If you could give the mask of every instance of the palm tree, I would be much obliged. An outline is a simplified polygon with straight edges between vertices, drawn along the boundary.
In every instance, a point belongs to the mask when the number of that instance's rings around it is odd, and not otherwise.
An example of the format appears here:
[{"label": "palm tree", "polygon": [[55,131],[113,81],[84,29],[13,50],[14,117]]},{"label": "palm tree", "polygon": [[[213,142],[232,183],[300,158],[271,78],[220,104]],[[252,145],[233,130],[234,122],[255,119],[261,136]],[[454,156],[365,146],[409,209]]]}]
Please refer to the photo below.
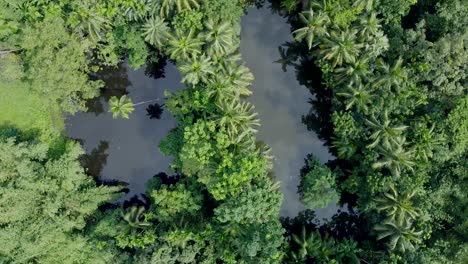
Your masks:
[{"label": "palm tree", "polygon": [[176,30],[176,35],[169,35],[168,49],[168,53],[171,59],[177,60],[178,59],[188,59],[190,55],[195,55],[200,53],[203,42],[194,36],[195,32],[191,30],[187,33],[180,30]]},{"label": "palm tree", "polygon": [[219,126],[225,127],[230,135],[235,136],[244,133],[254,133],[258,131],[254,127],[260,126],[259,119],[256,119],[257,113],[253,112],[253,105],[247,102],[241,102],[238,100],[221,99],[217,104],[220,110],[219,114],[214,117]]},{"label": "palm tree", "polygon": [[308,11],[306,11],[299,14],[301,22],[305,24],[306,26],[298,29],[292,32],[292,33],[297,41],[302,41],[305,37],[309,50],[316,44],[316,37],[328,36],[327,28],[330,23],[330,19],[327,15],[320,11],[315,14],[312,8]]},{"label": "palm tree", "polygon": [[292,259],[298,262],[303,262],[310,256],[315,255],[316,250],[320,247],[321,243],[321,239],[319,235],[314,232],[311,232],[307,235],[304,225],[303,227],[300,236],[293,234],[291,239],[296,243],[299,248],[297,252],[291,252]]},{"label": "palm tree", "polygon": [[128,208],[124,211],[122,211],[122,216],[125,221],[132,227],[137,228],[144,228],[148,227],[152,225],[151,223],[146,221],[144,213],[145,213],[145,207],[143,206],[136,206],[136,205]]},{"label": "palm tree", "polygon": [[233,36],[234,34],[232,25],[226,21],[217,24],[210,18],[205,24],[207,31],[204,36],[206,42],[209,46],[208,52],[214,55],[221,56],[227,53],[232,49],[233,45]]},{"label": "palm tree", "polygon": [[389,47],[389,41],[387,37],[384,32],[379,30],[372,36],[368,38],[364,46],[364,48],[366,55],[372,58],[375,58],[379,56],[382,52],[386,51]]},{"label": "palm tree", "polygon": [[109,111],[113,114],[114,119],[119,117],[120,116],[123,118],[128,119],[130,114],[134,111],[134,107],[139,105],[146,104],[152,102],[161,100],[161,98],[158,98],[146,101],[139,102],[134,104],[130,98],[129,97],[128,99],[126,95],[123,95],[120,99],[115,96],[112,96],[109,101],[109,105],[110,105]]},{"label": "palm tree", "polygon": [[243,96],[247,96],[251,94],[251,91],[247,89],[248,87],[254,79],[253,75],[247,67],[243,65],[238,65],[237,63],[229,62],[231,63],[226,63],[222,69],[221,73],[222,77],[220,78],[224,78],[226,82],[227,88],[234,91],[238,95]]},{"label": "palm tree", "polygon": [[332,143],[333,147],[337,150],[338,157],[347,159],[351,157],[356,151],[357,150],[357,146],[355,142],[346,137],[337,137],[339,138],[334,137]]},{"label": "palm tree", "polygon": [[374,199],[375,202],[377,203],[376,208],[379,212],[382,211],[388,216],[390,220],[400,223],[413,220],[417,218],[420,214],[419,210],[413,207],[412,199],[415,195],[418,189],[414,189],[408,192],[403,193],[400,195],[395,189],[394,185],[389,185],[389,192],[385,193],[381,196]]},{"label": "palm tree", "polygon": [[359,83],[365,81],[371,73],[369,69],[369,57],[363,56],[358,59],[353,63],[347,64],[342,67],[335,69],[335,78],[338,84],[343,84],[344,82],[348,82]]},{"label": "palm tree", "polygon": [[403,168],[407,168],[412,170],[415,163],[413,160],[414,153],[413,149],[408,151],[404,149],[406,139],[403,137],[397,137],[395,140],[395,144],[386,145],[382,146],[378,146],[377,149],[382,157],[381,159],[375,162],[372,166],[375,169],[385,167],[391,170],[392,174],[396,177],[399,177]]},{"label": "palm tree", "polygon": [[161,0],[160,15],[163,18],[169,16],[169,15],[174,8],[174,6],[176,7],[178,12],[180,12],[183,10],[190,10],[199,8],[200,4],[199,6],[198,0]]},{"label": "palm tree", "polygon": [[325,37],[321,46],[320,44],[320,49],[319,54],[323,55],[324,59],[331,60],[334,68],[337,65],[342,65],[344,62],[349,63],[354,63],[362,47],[362,44],[356,44],[356,36],[357,32],[354,30],[348,31],[341,31],[340,33],[332,32],[331,37]]},{"label": "palm tree", "polygon": [[156,47],[159,48],[163,47],[165,45],[168,38],[169,30],[168,24],[161,18],[157,16],[152,16],[154,17],[149,18],[143,26],[143,32],[142,34],[147,42]]},{"label": "palm tree", "polygon": [[404,67],[402,67],[403,60],[400,58],[396,60],[396,61],[392,67],[388,65],[381,59],[377,60],[377,67],[380,73],[376,80],[374,81],[373,86],[376,87],[383,87],[388,89],[395,88],[396,91],[398,91],[403,82],[407,79],[408,75]]},{"label": "palm tree", "polygon": [[391,122],[388,116],[388,112],[386,109],[383,113],[381,121],[377,120],[374,115],[369,121],[369,119],[365,119],[366,124],[374,131],[369,138],[373,140],[373,142],[367,146],[370,148],[374,148],[380,143],[385,146],[390,146],[390,144],[397,144],[396,139],[409,127],[404,125],[394,126],[389,125]]},{"label": "palm tree", "polygon": [[358,26],[359,34],[364,39],[369,39],[371,35],[372,36],[377,34],[377,32],[381,29],[381,25],[379,23],[379,19],[377,19],[377,17],[376,13],[372,12],[369,17],[363,17],[358,20],[359,24]]},{"label": "palm tree", "polygon": [[377,225],[373,228],[378,232],[377,240],[388,239],[387,247],[391,251],[398,251],[402,253],[409,251],[413,251],[415,248],[413,244],[420,243],[421,241],[422,231],[416,231],[412,227],[412,223],[409,221],[399,223],[392,220],[385,220],[382,225]]},{"label": "palm tree", "polygon": [[372,102],[374,95],[372,95],[368,88],[361,83],[356,84],[350,83],[344,92],[337,93],[337,95],[345,97],[347,99],[345,109],[347,110],[351,109],[351,107],[355,106],[357,110],[363,113],[367,113],[369,108],[368,107]]},{"label": "palm tree", "polygon": [[212,69],[212,64],[209,57],[203,56],[194,56],[189,60],[182,63],[179,67],[180,72],[184,77],[182,81],[190,84],[195,85],[201,82],[207,83],[210,76],[214,73]]},{"label": "palm tree", "polygon": [[131,99],[126,97],[126,95],[123,95],[119,100],[116,96],[112,96],[109,101],[110,109],[109,111],[112,112],[113,115],[112,115],[114,119],[119,117],[120,116],[125,119],[129,119],[129,114],[133,112],[134,111],[134,107],[133,103]]},{"label": "palm tree", "polygon": [[80,21],[76,28],[82,35],[88,34],[91,39],[96,42],[100,41],[102,38],[102,32],[110,27],[109,21],[105,18],[95,13],[83,10],[78,10],[77,15],[78,13],[78,20]]}]

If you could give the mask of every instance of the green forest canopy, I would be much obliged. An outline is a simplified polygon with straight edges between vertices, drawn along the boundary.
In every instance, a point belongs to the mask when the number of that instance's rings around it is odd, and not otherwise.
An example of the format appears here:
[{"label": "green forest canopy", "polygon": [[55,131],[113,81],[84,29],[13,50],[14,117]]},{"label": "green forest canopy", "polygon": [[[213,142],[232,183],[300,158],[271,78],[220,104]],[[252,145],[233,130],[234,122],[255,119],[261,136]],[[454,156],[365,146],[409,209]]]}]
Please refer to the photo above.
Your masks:
[{"label": "green forest canopy", "polygon": [[[358,0],[299,1],[199,0],[0,0],[0,246],[0,263],[170,263],[462,263],[468,259],[467,169],[468,126],[467,61],[468,32],[467,3],[459,0]],[[125,57],[134,69],[163,55],[174,61],[183,77],[184,89],[168,96],[165,105],[179,123],[159,144],[160,151],[173,158],[174,177],[154,177],[147,185],[146,201],[128,202],[122,207],[112,204],[122,193],[122,187],[106,185],[87,175],[78,158],[83,152],[78,144],[63,136],[63,115],[86,110],[86,101],[99,95],[103,81],[89,77],[104,67],[117,66]],[[252,105],[240,99],[251,94],[249,87],[254,78],[239,54],[240,19],[248,6],[266,4],[288,20],[294,41],[282,45],[282,61],[295,70],[299,81],[314,94],[311,111],[302,119],[309,129],[315,129],[337,159],[321,165],[313,156],[307,156],[298,188],[302,201],[309,209],[293,219],[280,219],[279,212],[283,197],[270,173],[272,165],[268,147],[255,141],[259,123]],[[347,212],[339,212],[327,222],[318,224],[312,211],[335,200],[348,208]],[[114,98],[110,101],[115,116],[128,117],[134,106],[129,98]]]}]

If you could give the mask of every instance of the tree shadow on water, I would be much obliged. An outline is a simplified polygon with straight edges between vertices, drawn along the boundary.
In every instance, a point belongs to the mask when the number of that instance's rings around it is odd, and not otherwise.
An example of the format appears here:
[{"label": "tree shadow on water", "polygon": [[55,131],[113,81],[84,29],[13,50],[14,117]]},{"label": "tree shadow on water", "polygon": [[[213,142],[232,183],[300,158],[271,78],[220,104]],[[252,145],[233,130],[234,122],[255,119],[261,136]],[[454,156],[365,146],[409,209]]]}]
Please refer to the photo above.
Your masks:
[{"label": "tree shadow on water", "polygon": [[102,171],[107,162],[108,155],[107,151],[109,147],[109,141],[100,141],[99,145],[90,152],[89,154],[85,154],[80,157],[80,161],[82,165],[86,170],[88,174],[96,178],[100,177]]},{"label": "tree shadow on water", "polygon": [[121,97],[122,96],[128,94],[127,87],[131,85],[131,83],[128,78],[127,69],[122,62],[116,67],[106,67],[101,70],[90,78],[96,80],[100,80],[104,82],[104,86],[101,89],[100,94],[98,97],[91,99],[87,101],[86,106],[88,108],[88,112],[92,112],[96,114],[96,116],[104,112],[104,106],[103,102],[107,102],[113,96]]}]

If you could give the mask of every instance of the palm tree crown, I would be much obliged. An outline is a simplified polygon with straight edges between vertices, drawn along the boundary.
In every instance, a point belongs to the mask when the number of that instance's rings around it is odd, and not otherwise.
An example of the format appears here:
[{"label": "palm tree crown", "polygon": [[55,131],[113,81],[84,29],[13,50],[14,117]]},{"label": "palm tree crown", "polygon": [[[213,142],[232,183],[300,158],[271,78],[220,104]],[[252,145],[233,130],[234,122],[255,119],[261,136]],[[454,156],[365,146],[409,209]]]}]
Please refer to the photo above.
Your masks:
[{"label": "palm tree crown", "polygon": [[372,98],[375,97],[371,93],[368,88],[361,83],[356,84],[355,86],[352,82],[343,92],[337,93],[337,95],[347,98],[346,103],[346,110],[352,109],[351,107],[355,106],[357,110],[363,113],[367,113],[369,108],[368,107],[372,102]]},{"label": "palm tree crown", "polygon": [[210,75],[214,74],[211,64],[212,64],[210,58],[204,55],[200,56],[193,56],[190,60],[186,61],[179,66],[179,70],[184,77],[181,82],[186,82],[195,85],[201,82],[207,83],[209,79]]},{"label": "palm tree crown", "polygon": [[400,194],[396,191],[396,189],[393,185],[389,185],[389,192],[385,193],[381,196],[374,199],[376,203],[376,209],[385,213],[390,220],[400,223],[413,220],[420,215],[419,211],[413,207],[412,199],[416,193],[416,188],[411,191]]},{"label": "palm tree crown", "polygon": [[256,119],[257,113],[253,112],[253,106],[247,102],[240,102],[239,100],[235,100],[223,99],[217,105],[221,111],[221,113],[215,117],[216,120],[219,125],[226,127],[228,134],[233,137],[237,137],[239,134],[252,133],[258,131],[253,127],[260,126],[259,119]]},{"label": "palm tree crown", "polygon": [[168,38],[169,27],[168,26],[166,22],[161,18],[157,16],[149,18],[143,26],[143,35],[146,41],[152,45],[159,48],[163,47]]},{"label": "palm tree crown", "polygon": [[370,137],[374,141],[367,146],[370,148],[374,148],[381,142],[384,146],[388,146],[391,144],[397,144],[397,138],[409,127],[404,125],[394,126],[389,125],[391,122],[388,116],[388,111],[385,110],[382,117],[381,121],[377,120],[374,116],[370,119],[372,120],[366,119],[365,122],[370,128],[374,130]]},{"label": "palm tree crown", "polygon": [[176,30],[176,35],[170,35],[168,44],[168,53],[171,59],[177,60],[180,59],[188,59],[190,55],[195,55],[200,53],[203,42],[194,36],[195,32],[191,30],[187,33],[180,30]]},{"label": "palm tree crown", "polygon": [[333,67],[336,67],[336,65],[342,65],[344,62],[349,63],[354,63],[363,45],[356,43],[356,36],[357,32],[354,30],[349,30],[338,33],[334,32],[333,31],[329,39],[328,37],[324,38],[323,44],[320,45],[320,49],[319,53],[324,56],[325,59],[332,61]]},{"label": "palm tree crown", "polygon": [[324,35],[328,35],[327,28],[330,21],[329,17],[325,13],[321,12],[314,13],[313,9],[308,10],[310,11],[306,11],[299,14],[301,22],[303,22],[306,26],[298,29],[292,32],[298,42],[304,39],[306,39],[309,50],[315,45],[315,37],[321,37]]},{"label": "palm tree crown", "polygon": [[415,163],[413,160],[414,153],[413,149],[408,151],[404,149],[406,139],[403,137],[397,137],[395,140],[395,144],[386,145],[377,147],[377,149],[382,157],[382,158],[372,165],[373,169],[385,167],[391,170],[392,174],[396,177],[399,177],[403,168],[407,168],[412,170]]},{"label": "palm tree crown", "polygon": [[161,0],[160,13],[160,17],[165,17],[169,16],[172,10],[176,7],[178,12],[180,12],[183,10],[188,10],[195,9],[199,8],[200,4],[199,6],[198,0]]},{"label": "palm tree crown", "polygon": [[134,110],[134,106],[130,98],[127,98],[124,94],[120,99],[115,96],[112,96],[109,101],[110,108],[109,110],[114,115],[112,115],[114,119],[119,117],[120,116],[123,118],[127,119],[129,118],[129,114],[133,112]]},{"label": "palm tree crown", "polygon": [[124,212],[122,212],[122,216],[125,221],[132,227],[137,228],[144,228],[152,225],[150,224],[152,223],[147,222],[144,215],[145,210],[145,206],[133,206],[129,208]]},{"label": "palm tree crown", "polygon": [[395,250],[403,253],[406,251],[413,251],[415,248],[413,244],[421,242],[422,231],[416,231],[412,226],[412,222],[408,221],[400,223],[392,220],[387,220],[381,225],[377,225],[373,228],[378,232],[377,240],[388,239],[387,247],[391,251]]},{"label": "palm tree crown", "polygon": [[215,22],[210,19],[205,24],[207,31],[205,35],[205,39],[209,47],[208,51],[212,54],[220,56],[227,53],[232,49],[233,45],[233,36],[234,34],[232,25],[228,22],[224,21],[219,24],[215,24]]}]

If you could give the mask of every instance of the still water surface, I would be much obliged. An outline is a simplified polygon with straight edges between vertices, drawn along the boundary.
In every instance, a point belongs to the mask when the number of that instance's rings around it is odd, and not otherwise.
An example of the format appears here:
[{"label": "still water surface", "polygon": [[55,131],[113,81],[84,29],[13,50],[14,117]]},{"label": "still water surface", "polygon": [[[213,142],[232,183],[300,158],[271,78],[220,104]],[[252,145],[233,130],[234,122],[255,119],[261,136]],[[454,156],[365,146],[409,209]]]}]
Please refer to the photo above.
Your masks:
[{"label": "still water surface", "polygon": [[[253,103],[263,126],[259,129],[258,138],[272,147],[272,153],[276,158],[274,164],[274,173],[276,178],[283,183],[281,189],[284,194],[284,199],[282,210],[282,216],[294,216],[305,207],[300,203],[297,188],[299,182],[299,170],[305,165],[304,160],[307,154],[312,153],[323,163],[333,158],[314,132],[308,131],[301,120],[301,116],[307,114],[310,108],[308,101],[311,95],[307,88],[298,83],[294,69],[289,66],[284,73],[281,64],[275,63],[280,57],[278,47],[288,41],[293,41],[287,20],[276,14],[272,14],[270,8],[264,7],[259,9],[251,8],[246,16],[242,18],[241,49],[242,57],[255,76],[255,80],[252,86],[253,95],[247,99]],[[330,216],[336,211],[336,206],[331,206],[326,209],[315,211],[319,219]]]},{"label": "still water surface", "polygon": [[135,111],[130,115],[130,119],[113,119],[111,113],[107,113],[108,107],[107,100],[109,96],[115,94],[120,96],[126,91],[134,103],[150,100],[163,97],[164,89],[175,91],[183,87],[180,83],[181,77],[175,66],[169,63],[165,68],[165,78],[154,79],[145,75],[144,68],[136,71],[130,69],[124,64],[118,69],[108,72],[99,78],[106,79],[106,87],[100,100],[90,109],[97,112],[79,113],[69,117],[66,122],[67,133],[70,137],[81,140],[86,151],[92,155],[86,158],[88,167],[92,174],[98,174],[102,180],[116,180],[128,183],[129,192],[125,198],[144,192],[146,181],[159,172],[167,172],[171,160],[159,151],[158,144],[177,123],[168,111],[164,111],[160,120],[149,118],[146,109],[147,105],[140,105],[135,107]]},{"label": "still water surface", "polygon": [[[90,104],[90,112],[77,114],[68,118],[66,122],[67,133],[70,137],[81,140],[89,156],[85,157],[86,166],[91,174],[105,180],[116,180],[128,183],[129,192],[125,198],[144,192],[146,181],[159,172],[167,172],[170,162],[158,149],[159,142],[176,124],[174,118],[165,110],[160,120],[148,118],[145,105],[138,106],[128,119],[113,119],[108,110],[107,101],[111,95],[120,95],[127,93],[134,103],[163,97],[163,90],[175,91],[183,87],[180,83],[181,77],[174,65],[169,63],[165,67],[165,78],[154,79],[147,76],[144,69],[133,71],[123,64],[119,68],[105,72],[99,77],[105,80],[106,87],[100,99]],[[246,63],[256,78],[252,86],[253,94],[248,100],[254,104],[261,120],[262,126],[259,130],[258,139],[272,146],[272,153],[276,158],[274,162],[274,173],[276,178],[283,183],[281,189],[285,197],[282,209],[282,216],[294,216],[304,208],[298,199],[297,188],[299,181],[299,171],[307,154],[314,153],[323,163],[332,158],[327,149],[313,132],[307,130],[300,117],[309,111],[310,106],[307,102],[310,95],[306,87],[299,85],[293,69],[290,68],[284,73],[280,64],[274,62],[280,58],[278,47],[286,41],[292,40],[287,22],[281,17],[272,13],[267,7],[259,9],[252,8],[242,20],[241,45],[241,52]],[[316,212],[319,219],[331,216],[336,210],[335,205]]]}]

